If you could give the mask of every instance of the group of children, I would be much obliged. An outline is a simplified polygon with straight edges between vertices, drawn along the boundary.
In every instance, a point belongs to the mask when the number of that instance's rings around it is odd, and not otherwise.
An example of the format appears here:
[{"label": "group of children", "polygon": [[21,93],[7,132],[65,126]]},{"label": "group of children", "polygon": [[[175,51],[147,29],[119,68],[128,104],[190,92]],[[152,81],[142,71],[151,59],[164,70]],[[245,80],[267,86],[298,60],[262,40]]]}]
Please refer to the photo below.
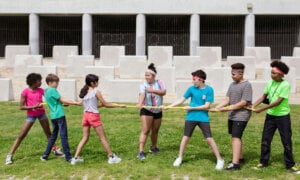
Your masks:
[{"label": "group of children", "polygon": [[[205,84],[206,74],[203,70],[198,70],[192,73],[192,79],[193,85],[187,89],[182,98],[168,106],[163,106],[163,97],[166,93],[166,89],[164,83],[160,80],[155,79],[157,73],[153,63],[151,63],[145,73],[145,78],[146,82],[140,86],[140,93],[137,106],[140,110],[141,124],[141,132],[139,140],[139,151],[137,157],[141,160],[145,159],[144,148],[148,134],[151,132],[151,146],[149,151],[153,153],[158,153],[157,141],[158,133],[162,119],[162,111],[184,103],[187,99],[191,99],[189,106],[182,107],[187,111],[184,128],[184,134],[181,141],[178,156],[172,166],[179,166],[182,164],[183,154],[196,126],[200,128],[205,139],[210,146],[217,160],[215,169],[219,170],[223,169],[225,163],[221,156],[215,141],[214,140],[211,133],[209,112],[228,112],[228,131],[231,135],[232,151],[232,160],[224,170],[240,170],[240,164],[244,162],[242,147],[242,137],[252,112],[259,113],[267,109],[267,112],[263,132],[261,146],[261,154],[260,163],[253,169],[261,169],[267,167],[270,156],[270,146],[274,133],[278,128],[284,149],[284,158],[287,169],[293,173],[300,174],[300,171],[296,168],[292,151],[290,108],[288,102],[288,98],[290,91],[290,84],[283,78],[289,71],[288,67],[285,63],[278,61],[271,62],[271,79],[267,84],[261,97],[256,102],[252,104],[252,90],[251,83],[243,78],[245,66],[241,63],[236,63],[231,65],[232,70],[231,73],[233,81],[229,87],[225,99],[215,107],[210,107],[214,100],[214,91],[212,87]],[[27,75],[27,83],[29,87],[23,90],[20,102],[20,109],[27,110],[27,117],[19,136],[15,141],[6,159],[6,164],[12,164],[12,156],[32,126],[35,120],[38,119],[48,139],[48,144],[44,153],[41,157],[41,160],[46,161],[51,151],[58,156],[64,156],[66,160],[73,164],[84,161],[79,155],[83,147],[89,139],[90,129],[92,126],[99,137],[104,148],[108,156],[108,163],[118,163],[122,160],[111,151],[104,132],[98,108],[100,102],[102,106],[110,108],[119,107],[126,107],[126,105],[119,105],[106,102],[97,88],[98,86],[98,76],[91,74],[87,75],[85,81],[85,85],[81,90],[79,97],[82,98],[82,102],[78,102],[62,98],[57,90],[59,82],[58,76],[50,73],[46,78],[46,82],[48,86],[44,91],[41,87],[41,75],[34,73]],[[83,137],[78,145],[74,157],[71,156],[69,148],[67,126],[63,105],[83,105],[84,111],[82,122],[83,130]],[[43,95],[50,110],[50,117],[53,129],[51,134],[47,117],[42,102]],[[59,131],[64,154],[59,149],[55,144],[57,137]],[[269,102],[267,105],[256,108],[259,104],[263,103],[267,98]]]},{"label": "group of children", "polygon": [[[108,155],[108,163],[118,163],[122,160],[111,151],[104,132],[98,109],[98,102],[100,102],[103,107],[125,107],[124,105],[120,105],[108,103],[104,100],[101,94],[97,89],[98,83],[98,76],[91,74],[87,75],[86,80],[86,84],[82,89],[80,93],[80,98],[83,98],[82,102],[78,102],[61,97],[60,93],[56,90],[59,84],[59,77],[54,74],[49,74],[46,78],[46,82],[49,87],[44,90],[40,87],[42,78],[40,74],[34,73],[30,73],[27,77],[27,81],[28,88],[26,88],[22,91],[20,101],[20,109],[27,110],[27,116],[20,134],[15,141],[9,153],[6,158],[6,165],[13,164],[13,155],[16,150],[34,123],[36,119],[38,119],[48,139],[48,143],[46,149],[40,158],[42,161],[46,161],[51,151],[52,150],[56,156],[63,156],[66,160],[72,164],[75,164],[79,162],[83,162],[83,159],[79,157],[80,152],[85,144],[88,140],[90,132],[90,127],[94,128],[101,141],[102,144]],[[84,109],[84,113],[82,122],[83,130],[83,136],[78,146],[74,157],[71,156],[68,140],[68,133],[66,119],[63,105],[83,105]],[[51,134],[48,119],[47,117],[43,105],[43,95],[50,110],[50,117],[53,129]],[[61,142],[63,149],[63,154],[55,144],[59,132],[60,134]]]}]

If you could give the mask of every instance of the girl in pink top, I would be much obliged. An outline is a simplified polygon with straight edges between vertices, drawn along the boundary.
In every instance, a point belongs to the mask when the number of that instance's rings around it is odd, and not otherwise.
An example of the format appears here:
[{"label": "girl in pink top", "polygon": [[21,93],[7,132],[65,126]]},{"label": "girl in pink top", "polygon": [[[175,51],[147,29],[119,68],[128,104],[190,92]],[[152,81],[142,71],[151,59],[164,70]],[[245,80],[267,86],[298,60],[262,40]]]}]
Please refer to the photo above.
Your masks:
[{"label": "girl in pink top", "polygon": [[[41,87],[40,89],[42,78],[40,74],[35,73],[31,73],[26,77],[26,82],[29,87],[24,89],[21,94],[20,103],[20,109],[23,110],[27,110],[27,115],[26,120],[19,135],[16,139],[10,150],[9,154],[7,156],[6,161],[6,165],[12,164],[13,162],[12,157],[14,153],[17,149],[31,128],[34,123],[36,119],[39,119],[40,124],[42,127],[47,139],[49,139],[51,135],[51,132],[49,126],[49,122],[47,117],[45,113],[45,110],[41,103],[42,103],[43,99],[44,91]],[[58,156],[62,156],[63,154],[55,144],[53,147],[54,154]]]}]

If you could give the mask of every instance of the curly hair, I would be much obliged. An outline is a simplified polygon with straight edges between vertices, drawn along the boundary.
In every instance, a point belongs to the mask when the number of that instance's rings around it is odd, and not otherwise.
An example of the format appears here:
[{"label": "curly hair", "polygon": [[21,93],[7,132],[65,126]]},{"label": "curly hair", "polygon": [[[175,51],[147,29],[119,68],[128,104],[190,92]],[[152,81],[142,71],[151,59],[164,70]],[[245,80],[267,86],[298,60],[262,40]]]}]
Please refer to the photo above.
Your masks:
[{"label": "curly hair", "polygon": [[27,75],[26,80],[26,84],[29,86],[31,86],[38,81],[41,81],[42,79],[42,78],[41,74],[35,73],[31,73]]},{"label": "curly hair", "polygon": [[275,67],[281,70],[284,74],[288,74],[289,70],[289,67],[283,62],[279,61],[275,60],[277,61],[273,61],[270,65],[272,68]]}]

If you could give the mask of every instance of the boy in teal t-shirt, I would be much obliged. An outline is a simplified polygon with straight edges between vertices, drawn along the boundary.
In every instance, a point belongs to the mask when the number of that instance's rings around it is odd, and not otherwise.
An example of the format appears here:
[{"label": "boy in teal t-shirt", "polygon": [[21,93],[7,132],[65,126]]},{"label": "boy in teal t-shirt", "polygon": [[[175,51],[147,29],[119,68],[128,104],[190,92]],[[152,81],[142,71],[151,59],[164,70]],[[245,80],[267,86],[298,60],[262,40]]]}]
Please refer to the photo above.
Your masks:
[{"label": "boy in teal t-shirt", "polygon": [[[261,169],[267,167],[269,162],[271,147],[271,142],[275,132],[277,128],[279,131],[284,150],[284,159],[286,167],[289,171],[295,174],[300,174],[300,172],[296,166],[293,158],[292,145],[292,136],[290,114],[290,108],[288,103],[288,99],[290,91],[290,85],[287,81],[283,79],[284,75],[289,72],[289,67],[285,63],[278,61],[273,61],[271,64],[272,69],[271,72],[271,78],[273,79],[268,82],[264,90],[264,94],[253,104],[252,109],[254,112],[259,113],[265,110],[267,110],[262,137],[261,148],[261,152],[260,163],[254,169]],[[255,109],[255,107],[264,102],[264,101],[268,96],[269,104],[259,108]]]},{"label": "boy in teal t-shirt", "polygon": [[184,130],[184,135],[181,141],[178,158],[174,161],[173,166],[180,166],[182,162],[183,155],[186,147],[191,137],[196,126],[200,128],[205,139],[210,146],[213,152],[217,159],[217,163],[214,169],[221,170],[224,165],[224,161],[221,156],[219,152],[218,148],[212,136],[210,126],[210,122],[209,124],[210,119],[208,115],[208,110],[210,106],[214,101],[214,93],[213,88],[205,84],[206,74],[203,70],[198,70],[192,73],[193,79],[193,86],[189,87],[181,99],[164,108],[166,109],[182,104],[186,100],[190,98],[190,105],[183,108],[188,111],[187,112]]},{"label": "boy in teal t-shirt", "polygon": [[58,135],[58,132],[60,132],[60,136],[63,149],[65,156],[66,161],[71,161],[72,157],[70,153],[68,139],[67,125],[66,121],[65,114],[62,103],[69,105],[67,104],[74,105],[81,105],[81,103],[66,99],[61,97],[57,89],[59,82],[59,77],[54,74],[49,74],[46,78],[46,82],[48,86],[45,90],[44,96],[50,110],[50,117],[53,128],[51,136],[48,142],[47,148],[46,149],[44,153],[41,157],[41,161],[46,161],[51,151],[51,148],[56,140]]}]

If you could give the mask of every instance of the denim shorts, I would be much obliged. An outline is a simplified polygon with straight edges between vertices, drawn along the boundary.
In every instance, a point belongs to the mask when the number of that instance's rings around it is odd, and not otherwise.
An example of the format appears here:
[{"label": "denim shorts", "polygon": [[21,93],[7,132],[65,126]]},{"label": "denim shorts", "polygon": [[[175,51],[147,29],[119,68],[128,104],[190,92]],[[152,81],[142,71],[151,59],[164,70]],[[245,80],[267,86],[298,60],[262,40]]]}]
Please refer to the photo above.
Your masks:
[{"label": "denim shorts", "polygon": [[26,117],[26,121],[29,122],[34,123],[36,119],[39,119],[41,122],[41,120],[45,120],[48,119],[46,114],[41,114],[43,115],[35,116],[28,116]]}]

